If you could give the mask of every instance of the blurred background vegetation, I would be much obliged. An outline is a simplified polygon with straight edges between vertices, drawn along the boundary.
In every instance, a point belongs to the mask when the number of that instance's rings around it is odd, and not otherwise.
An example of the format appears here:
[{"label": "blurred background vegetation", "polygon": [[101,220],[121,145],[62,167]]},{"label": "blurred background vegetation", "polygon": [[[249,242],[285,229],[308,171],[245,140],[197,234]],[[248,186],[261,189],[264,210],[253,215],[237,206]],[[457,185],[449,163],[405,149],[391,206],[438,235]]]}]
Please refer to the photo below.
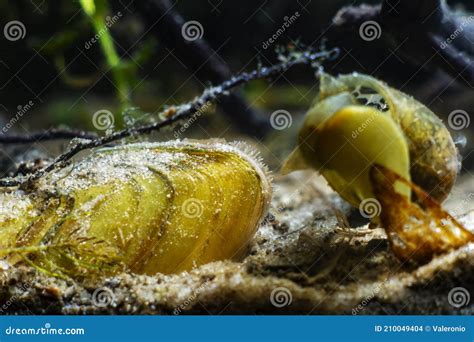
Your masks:
[{"label": "blurred background vegetation", "polygon": [[[96,11],[89,14],[82,1],[0,0],[0,23],[3,28],[9,21],[20,20],[27,30],[24,39],[13,41],[1,37],[0,58],[0,126],[4,126],[17,112],[19,108],[33,100],[34,104],[7,133],[24,133],[62,126],[78,129],[94,130],[91,118],[96,111],[106,109],[114,113],[116,128],[160,119],[156,114],[167,106],[189,101],[211,83],[205,76],[197,75],[185,60],[192,56],[184,56],[168,44],[164,44],[144,23],[133,0],[95,1]],[[341,58],[325,65],[327,71],[334,74],[357,71],[372,74],[414,96],[444,118],[453,110],[461,108],[472,113],[474,98],[472,89],[460,84],[442,72],[427,68],[423,69],[381,41],[363,41],[358,35],[357,29],[342,35],[331,33],[332,19],[341,7],[363,1],[331,0],[226,1],[220,0],[200,0],[196,1],[179,1],[174,8],[187,20],[197,20],[203,27],[203,36],[219,58],[234,73],[277,62],[276,48],[301,42],[314,46],[319,45],[323,37],[327,38],[327,46],[341,48]],[[294,119],[293,129],[286,132],[271,132],[265,141],[269,149],[274,151],[271,137],[276,134],[293,136],[299,121],[317,92],[317,82],[310,68],[298,67],[275,80],[254,82],[243,88],[243,95],[249,105],[268,117],[274,111],[282,108],[291,112]],[[243,132],[233,126],[224,115],[204,115],[182,136],[203,138],[216,137],[240,138]],[[299,11],[300,17],[266,50],[263,45],[282,25],[286,18]],[[100,27],[119,13],[121,14],[97,43],[90,43]],[[474,2],[466,1],[448,1],[455,9],[474,12]],[[472,145],[468,145],[461,150],[467,159],[466,164],[472,169]],[[290,138],[274,148],[289,150]],[[454,132],[459,140],[470,132]],[[109,52],[103,41],[110,33]],[[160,134],[160,139],[169,139],[172,133]],[[131,107],[137,108],[124,115],[123,110]],[[213,107],[210,112],[222,111]]]}]

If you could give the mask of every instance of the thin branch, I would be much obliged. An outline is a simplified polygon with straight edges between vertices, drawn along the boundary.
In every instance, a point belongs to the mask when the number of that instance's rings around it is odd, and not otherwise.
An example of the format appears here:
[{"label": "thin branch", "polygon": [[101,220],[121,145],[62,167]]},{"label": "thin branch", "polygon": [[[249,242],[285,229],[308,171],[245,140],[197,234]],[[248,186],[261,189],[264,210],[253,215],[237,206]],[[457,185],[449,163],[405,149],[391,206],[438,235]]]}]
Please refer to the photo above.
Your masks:
[{"label": "thin branch", "polygon": [[95,139],[98,137],[95,133],[83,131],[63,129],[50,129],[50,130],[38,132],[30,134],[24,135],[17,134],[7,135],[0,135],[0,144],[20,144],[33,143],[43,141],[78,138],[85,139]]},{"label": "thin branch", "polygon": [[[186,39],[182,32],[185,27],[185,20],[177,10],[175,4],[168,0],[141,0],[133,3],[145,25],[145,29],[156,37],[179,57],[181,61],[189,67],[196,73],[198,78],[203,82],[221,83],[232,76],[232,72],[228,65],[223,61],[205,40],[206,32],[204,27],[194,27],[200,31],[195,33],[205,35],[197,39]],[[268,121],[263,115],[250,106],[240,93],[234,93],[222,99],[218,104],[223,109],[223,113],[243,132],[259,137],[263,137],[267,131],[271,128]]]},{"label": "thin branch", "polygon": [[373,5],[362,4],[358,6],[343,7],[337,14],[333,20],[335,24],[334,29],[351,30],[368,21],[375,21],[381,24],[386,42],[400,47],[399,51],[405,55],[406,59],[413,61],[420,65],[428,65],[432,67],[439,68],[470,87],[474,84],[474,65],[471,61],[474,57],[474,23],[466,17],[462,17],[458,12],[454,12],[450,9],[445,0],[383,0],[381,4]]},{"label": "thin branch", "polygon": [[[285,61],[270,67],[263,67],[253,71],[242,73],[225,81],[219,85],[206,90],[198,97],[186,104],[175,107],[174,113],[166,119],[160,122],[143,126],[129,128],[98,138],[92,140],[80,141],[64,153],[58,156],[52,163],[30,175],[24,177],[6,178],[0,180],[0,186],[9,187],[23,185],[27,186],[47,173],[58,167],[62,166],[79,152],[84,150],[98,147],[124,138],[141,134],[148,134],[174,124],[179,121],[190,117],[198,112],[202,108],[229,94],[230,91],[253,80],[273,78],[285,72],[294,66],[299,65],[309,65],[315,68],[320,67],[320,63],[326,60],[331,60],[337,57],[339,53],[338,49],[332,49],[319,52],[305,51],[298,54],[294,53],[288,57]],[[166,112],[170,112],[169,108]]]}]

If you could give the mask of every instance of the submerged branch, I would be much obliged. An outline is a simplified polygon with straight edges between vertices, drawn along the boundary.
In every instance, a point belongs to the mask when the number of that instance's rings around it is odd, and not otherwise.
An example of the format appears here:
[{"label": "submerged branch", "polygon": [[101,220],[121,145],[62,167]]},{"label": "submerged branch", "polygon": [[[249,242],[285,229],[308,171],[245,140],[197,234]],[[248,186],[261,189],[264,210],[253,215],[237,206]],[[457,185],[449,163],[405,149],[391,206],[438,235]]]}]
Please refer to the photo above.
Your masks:
[{"label": "submerged branch", "polygon": [[[158,38],[164,45],[173,50],[182,62],[192,69],[199,79],[203,82],[219,83],[224,81],[232,76],[232,72],[228,65],[222,60],[206,41],[205,36],[198,39],[185,39],[182,30],[187,27],[185,20],[177,10],[174,4],[167,0],[144,0],[133,3],[144,22],[146,31]],[[242,95],[237,92],[222,99],[218,104],[223,110],[223,114],[227,116],[242,132],[262,138],[271,127],[267,119],[248,104]]]},{"label": "submerged branch", "polygon": [[0,135],[0,144],[18,144],[33,143],[41,141],[78,138],[85,139],[95,139],[98,137],[95,133],[83,131],[76,130],[62,129],[50,129],[50,130],[38,132],[30,134],[24,135],[17,134],[9,135]]},{"label": "submerged branch", "polygon": [[474,54],[474,23],[467,13],[461,14],[452,10],[447,4],[445,0],[384,0],[380,4],[372,5],[365,4],[343,7],[337,14],[333,20],[335,24],[334,29],[339,30],[341,35],[358,28],[364,23],[375,21],[381,25],[386,43],[394,46],[404,54],[405,58],[421,66],[430,66],[440,69],[471,88],[474,81],[474,66],[472,62]]},{"label": "submerged branch", "polygon": [[219,85],[207,89],[198,97],[188,103],[174,107],[172,112],[169,108],[161,114],[172,113],[165,120],[152,124],[124,129],[105,136],[90,140],[84,140],[79,142],[62,154],[55,158],[52,163],[28,176],[22,177],[0,179],[0,186],[9,187],[30,184],[55,168],[63,165],[81,151],[102,146],[109,143],[125,138],[141,134],[147,134],[172,125],[195,114],[210,103],[214,103],[215,101],[228,95],[230,91],[242,85],[254,80],[261,79],[269,79],[275,77],[297,65],[309,65],[317,68],[321,66],[320,62],[337,58],[339,51],[338,49],[315,51],[294,52],[282,62],[270,67],[264,67],[248,72],[242,73],[225,81]]}]

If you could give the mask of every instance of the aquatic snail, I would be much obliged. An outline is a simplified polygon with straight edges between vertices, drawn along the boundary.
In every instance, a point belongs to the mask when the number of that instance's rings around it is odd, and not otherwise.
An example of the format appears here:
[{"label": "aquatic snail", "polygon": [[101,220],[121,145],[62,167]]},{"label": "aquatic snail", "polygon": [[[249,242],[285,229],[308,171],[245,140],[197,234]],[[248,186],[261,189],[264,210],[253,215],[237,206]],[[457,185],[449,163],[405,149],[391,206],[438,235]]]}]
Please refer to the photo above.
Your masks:
[{"label": "aquatic snail", "polygon": [[[363,199],[374,197],[369,177],[369,164],[378,163],[396,172],[407,180],[411,180],[440,202],[447,197],[455,181],[459,165],[457,151],[451,136],[444,124],[432,111],[409,95],[403,93],[370,76],[355,73],[334,77],[324,73],[321,78],[320,92],[308,113],[299,134],[298,146],[283,166],[282,172],[286,173],[303,168],[313,168],[320,171],[339,194],[354,206],[358,206]],[[405,194],[410,190],[405,187]]]},{"label": "aquatic snail", "polygon": [[[319,94],[306,116],[298,137],[298,145],[281,168],[283,174],[296,170],[310,168],[318,170],[326,179],[331,187],[353,206],[363,208],[367,200],[374,200],[380,207],[371,213],[372,223],[382,223],[393,246],[419,244],[421,235],[409,234],[410,230],[435,234],[448,234],[448,230],[434,231],[421,227],[425,225],[437,226],[436,216],[415,220],[412,215],[420,217],[418,204],[411,200],[421,191],[433,200],[429,204],[442,202],[448,195],[455,181],[459,166],[458,155],[450,133],[442,122],[432,111],[409,95],[403,93],[370,76],[354,73],[335,77],[325,74],[321,77]],[[423,252],[415,253],[409,248],[393,249],[399,257],[406,258],[410,255],[419,260],[469,241],[473,235],[462,229],[461,239],[437,239],[425,235],[425,240],[433,244]],[[393,180],[390,184],[384,183],[381,177],[375,178],[371,176],[376,165],[379,173]],[[425,205],[423,211],[440,213],[434,209]],[[399,201],[387,201],[387,193]],[[397,175],[397,179],[390,178],[392,173]]]},{"label": "aquatic snail", "polygon": [[34,189],[28,192],[16,188],[0,189],[0,257],[5,257],[12,264],[25,260],[36,267],[57,275],[86,275],[95,271],[104,274],[112,274],[125,269],[140,274],[171,273],[180,272],[211,261],[236,258],[244,253],[246,244],[253,235],[269,204],[271,193],[271,183],[266,169],[253,152],[242,144],[227,144],[215,141],[173,141],[165,143],[151,143],[131,144],[98,150],[76,164],[50,173],[39,180]]}]

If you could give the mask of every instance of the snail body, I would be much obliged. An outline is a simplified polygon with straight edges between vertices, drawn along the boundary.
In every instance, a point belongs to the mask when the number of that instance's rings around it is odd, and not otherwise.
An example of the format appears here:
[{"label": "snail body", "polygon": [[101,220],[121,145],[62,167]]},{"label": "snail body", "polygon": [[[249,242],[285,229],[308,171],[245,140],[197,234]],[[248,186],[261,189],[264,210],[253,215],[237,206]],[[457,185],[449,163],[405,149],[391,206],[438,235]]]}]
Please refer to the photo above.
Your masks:
[{"label": "snail body", "polygon": [[[75,266],[106,264],[114,266],[111,272],[118,272],[117,265],[139,274],[176,273],[211,261],[240,257],[248,240],[254,235],[260,220],[265,213],[271,196],[271,186],[265,169],[253,154],[240,146],[214,142],[175,141],[166,143],[133,144],[99,150],[75,165],[53,172],[40,179],[35,189],[30,192],[24,192],[18,189],[0,190],[0,252],[8,256],[10,262],[16,262],[28,255],[29,260],[46,269],[60,269],[62,273],[73,273],[88,268]],[[74,256],[64,255],[64,251],[72,246]]]},{"label": "snail body", "polygon": [[[405,179],[417,184],[435,199],[441,202],[447,197],[455,181],[458,168],[457,152],[450,133],[439,118],[425,106],[408,95],[401,92],[370,76],[355,73],[336,77],[325,74],[321,77],[320,91],[315,102],[308,112],[298,137],[298,146],[288,159],[282,169],[283,174],[299,169],[312,168],[321,172],[330,184],[340,195],[354,206],[358,206],[365,199],[374,197],[369,173],[371,165],[378,164],[395,172]],[[410,188],[402,184],[397,184],[397,190],[405,196],[409,197],[411,193]]]},{"label": "snail body", "polygon": [[312,168],[318,170],[340,196],[371,218],[371,224],[380,224],[385,230],[392,250],[399,259],[426,262],[436,255],[444,253],[474,241],[474,234],[461,225],[456,219],[443,210],[440,204],[448,195],[455,181],[458,168],[457,150],[449,132],[440,119],[425,106],[409,96],[369,76],[358,74],[335,76],[322,75],[319,95],[307,114],[298,137],[298,146],[283,165],[282,172],[286,173],[299,169]]},{"label": "snail body", "polygon": [[[370,176],[372,181],[374,193],[382,209],[380,213],[380,221],[386,231],[389,243],[394,254],[400,259],[404,261],[410,260],[423,263],[430,261],[433,257],[474,242],[474,234],[442,208],[440,204],[419,187],[405,179],[391,170],[375,164],[371,169]],[[411,188],[413,193],[414,202],[394,189],[396,183],[402,183]]]}]

